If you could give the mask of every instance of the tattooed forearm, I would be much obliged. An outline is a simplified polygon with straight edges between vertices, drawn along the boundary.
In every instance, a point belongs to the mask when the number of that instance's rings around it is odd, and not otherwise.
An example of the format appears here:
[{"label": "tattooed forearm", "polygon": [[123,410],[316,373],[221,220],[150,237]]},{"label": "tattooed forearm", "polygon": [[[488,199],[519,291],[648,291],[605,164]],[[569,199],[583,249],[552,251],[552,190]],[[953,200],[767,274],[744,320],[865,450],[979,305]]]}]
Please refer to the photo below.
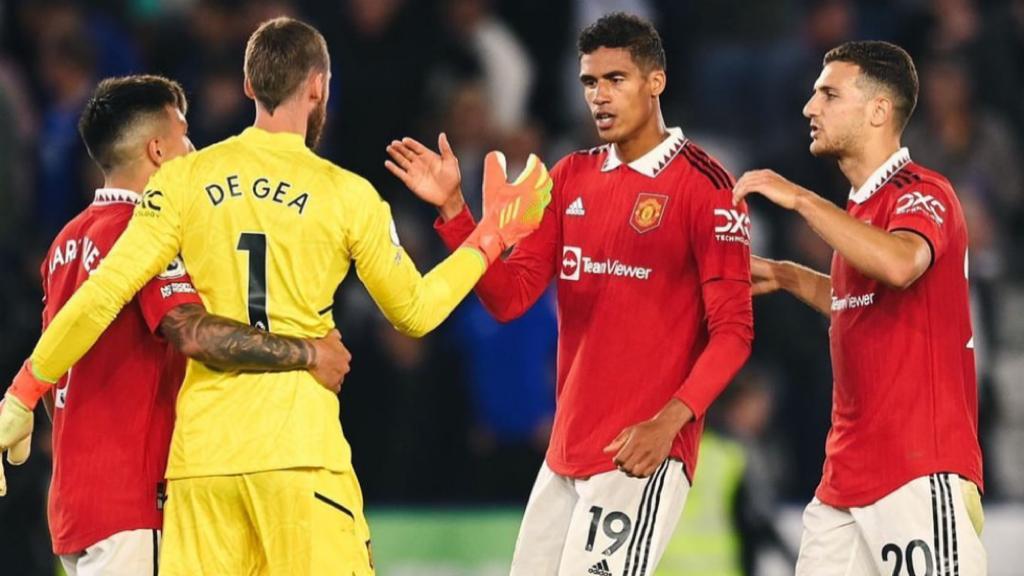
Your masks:
[{"label": "tattooed forearm", "polygon": [[162,334],[184,354],[196,360],[222,370],[242,371],[246,370],[269,371],[282,371],[312,368],[316,362],[316,351],[313,345],[302,339],[271,334],[227,318],[210,314],[199,304],[185,304],[175,308],[164,317],[160,326]]}]

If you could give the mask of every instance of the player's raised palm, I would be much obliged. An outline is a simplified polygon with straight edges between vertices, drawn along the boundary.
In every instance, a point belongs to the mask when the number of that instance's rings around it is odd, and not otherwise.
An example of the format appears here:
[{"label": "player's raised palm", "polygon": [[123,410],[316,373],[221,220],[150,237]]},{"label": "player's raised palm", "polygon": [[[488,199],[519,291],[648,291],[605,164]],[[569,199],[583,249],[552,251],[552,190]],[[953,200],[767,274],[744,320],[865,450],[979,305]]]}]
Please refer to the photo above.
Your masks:
[{"label": "player's raised palm", "polygon": [[385,166],[421,199],[439,208],[459,193],[461,178],[458,161],[444,133],[438,137],[438,149],[440,153],[433,151],[414,139],[406,137],[400,141],[395,140],[386,148],[391,160],[385,161]]}]

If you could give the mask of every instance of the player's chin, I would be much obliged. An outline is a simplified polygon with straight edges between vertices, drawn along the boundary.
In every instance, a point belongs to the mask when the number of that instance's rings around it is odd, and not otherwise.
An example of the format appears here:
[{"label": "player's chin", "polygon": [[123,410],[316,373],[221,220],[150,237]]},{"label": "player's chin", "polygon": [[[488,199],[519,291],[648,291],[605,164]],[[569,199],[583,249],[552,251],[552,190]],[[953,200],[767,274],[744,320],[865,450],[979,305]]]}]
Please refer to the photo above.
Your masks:
[{"label": "player's chin", "polygon": [[832,157],[836,155],[834,148],[819,140],[815,139],[810,142],[809,150],[812,155],[816,157]]},{"label": "player's chin", "polygon": [[621,139],[621,135],[619,135],[618,131],[615,127],[605,128],[598,126],[596,126],[597,133],[602,142],[607,143],[614,143]]}]

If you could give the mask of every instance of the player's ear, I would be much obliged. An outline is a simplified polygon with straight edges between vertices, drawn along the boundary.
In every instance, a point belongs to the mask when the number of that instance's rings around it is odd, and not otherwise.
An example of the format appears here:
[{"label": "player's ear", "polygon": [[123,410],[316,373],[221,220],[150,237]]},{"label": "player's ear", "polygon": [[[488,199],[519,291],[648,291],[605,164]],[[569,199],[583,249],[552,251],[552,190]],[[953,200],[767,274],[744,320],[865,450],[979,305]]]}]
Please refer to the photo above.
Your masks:
[{"label": "player's ear", "polygon": [[651,95],[656,97],[661,95],[665,90],[667,82],[667,78],[664,70],[656,68],[648,72],[648,82],[650,86]]},{"label": "player's ear", "polygon": [[252,100],[256,100],[255,93],[253,89],[252,84],[247,76],[244,80],[244,85],[243,89],[246,97]]},{"label": "player's ear", "polygon": [[309,99],[314,102],[320,102],[325,98],[327,86],[326,72],[319,71],[314,71],[310,73],[308,80],[308,89]]},{"label": "player's ear", "polygon": [[159,167],[167,158],[164,152],[161,140],[158,138],[151,138],[146,145],[146,156],[151,163]]},{"label": "player's ear", "polygon": [[894,108],[892,100],[884,96],[880,95],[875,97],[869,105],[869,123],[874,127],[880,127],[884,125],[893,118]]}]

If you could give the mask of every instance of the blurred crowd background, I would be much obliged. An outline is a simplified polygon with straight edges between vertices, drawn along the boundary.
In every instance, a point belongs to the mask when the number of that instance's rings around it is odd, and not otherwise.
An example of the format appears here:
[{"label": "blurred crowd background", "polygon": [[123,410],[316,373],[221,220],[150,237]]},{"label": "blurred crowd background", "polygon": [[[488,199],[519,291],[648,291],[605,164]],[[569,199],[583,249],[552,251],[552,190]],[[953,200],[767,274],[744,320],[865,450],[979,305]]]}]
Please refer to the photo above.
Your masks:
[{"label": "blurred crowd background", "polygon": [[[77,116],[99,78],[141,72],[160,73],[181,81],[188,94],[191,139],[200,148],[240,131],[252,121],[253,107],[242,93],[242,59],[246,38],[262,20],[285,13],[307,19],[324,33],[332,56],[333,76],[323,156],[368,178],[393,207],[404,246],[424,271],[445,255],[430,226],[435,215],[384,169],[385,146],[393,139],[411,135],[435,147],[438,131],[446,131],[461,162],[464,192],[477,214],[483,153],[502,148],[516,167],[534,150],[551,164],[568,151],[595,145],[595,132],[579,87],[575,37],[581,28],[608,11],[622,10],[650,17],[662,34],[668,58],[668,89],[662,100],[666,120],[710,151],[736,176],[751,168],[769,167],[843,205],[849,188],[833,162],[810,157],[807,121],[800,115],[826,50],[846,40],[872,38],[897,42],[915,57],[921,80],[920,102],[904,138],[915,160],[944,174],[954,183],[970,225],[970,271],[981,399],[981,435],[986,457],[986,502],[1024,502],[1024,260],[1019,256],[1024,245],[1024,0],[310,0],[4,0],[0,10],[0,375],[13,375],[40,334],[39,268],[48,243],[65,222],[87,205],[101,180],[76,133]],[[337,293],[333,314],[355,359],[342,394],[342,419],[369,507],[478,507],[495,505],[522,508],[543,455],[552,416],[556,321],[552,293],[513,324],[497,325],[472,295],[437,332],[420,340],[405,338],[389,327],[353,275]],[[820,474],[832,396],[826,319],[784,294],[755,301],[756,340],[750,365],[714,409],[711,421],[722,449],[706,448],[709,475],[721,489],[736,527],[750,546],[773,545],[772,517],[779,504],[809,501]],[[45,418],[38,418],[35,454],[26,466],[9,472],[9,495],[0,501],[0,556],[19,559],[13,574],[53,574],[43,508],[50,466]],[[800,219],[753,201],[754,252],[827,270],[832,252]]]}]

